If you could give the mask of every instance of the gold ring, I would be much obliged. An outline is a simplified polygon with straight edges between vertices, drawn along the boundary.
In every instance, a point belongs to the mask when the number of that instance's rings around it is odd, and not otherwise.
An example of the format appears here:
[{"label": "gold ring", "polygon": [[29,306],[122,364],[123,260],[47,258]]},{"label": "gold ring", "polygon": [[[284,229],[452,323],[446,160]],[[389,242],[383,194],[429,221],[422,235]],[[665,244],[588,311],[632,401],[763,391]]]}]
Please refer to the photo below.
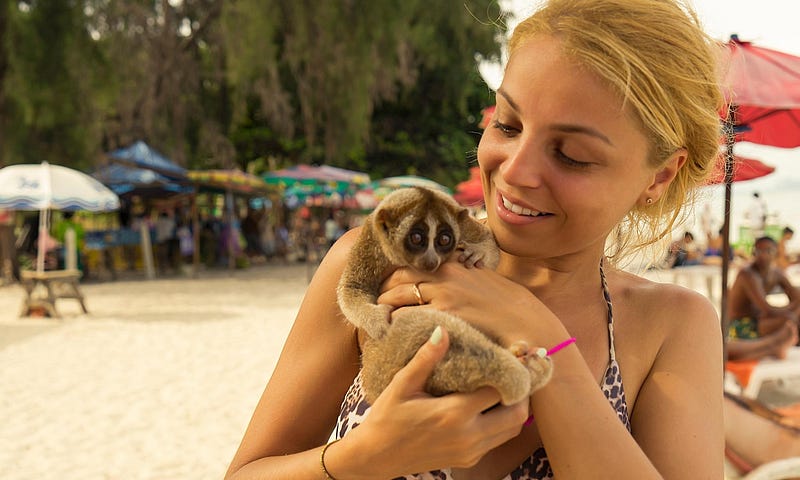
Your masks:
[{"label": "gold ring", "polygon": [[425,303],[421,294],[419,287],[419,283],[414,283],[416,284],[412,284],[412,288],[413,292],[417,299],[419,305],[424,305]]}]

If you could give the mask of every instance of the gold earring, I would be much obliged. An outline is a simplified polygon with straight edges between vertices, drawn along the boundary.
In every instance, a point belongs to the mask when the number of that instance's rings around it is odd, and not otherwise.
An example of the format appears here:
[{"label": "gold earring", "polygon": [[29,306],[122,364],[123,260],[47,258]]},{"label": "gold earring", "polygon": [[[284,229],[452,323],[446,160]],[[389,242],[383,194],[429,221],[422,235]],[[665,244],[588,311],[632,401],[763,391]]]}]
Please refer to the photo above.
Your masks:
[{"label": "gold earring", "polygon": [[653,199],[649,197],[646,200],[646,204],[649,205],[651,205],[653,203]]}]

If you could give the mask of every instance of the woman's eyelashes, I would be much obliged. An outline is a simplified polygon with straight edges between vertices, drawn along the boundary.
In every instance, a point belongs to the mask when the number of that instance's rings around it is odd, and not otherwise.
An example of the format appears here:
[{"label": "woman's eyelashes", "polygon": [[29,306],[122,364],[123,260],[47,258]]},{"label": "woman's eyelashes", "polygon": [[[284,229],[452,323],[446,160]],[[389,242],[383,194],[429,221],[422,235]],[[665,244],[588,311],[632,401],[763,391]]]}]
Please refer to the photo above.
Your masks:
[{"label": "woman's eyelashes", "polygon": [[585,162],[574,159],[564,154],[560,147],[555,147],[553,151],[554,157],[560,162],[564,164],[569,167],[578,168],[588,168],[593,164],[590,162]]},{"label": "woman's eyelashes", "polygon": [[498,129],[502,133],[507,136],[512,136],[518,132],[518,129],[506,124],[502,123],[497,120],[493,120],[493,128]]},{"label": "woman's eyelashes", "polygon": [[[562,164],[572,168],[582,169],[590,167],[594,163],[581,161],[571,157],[564,153],[563,148],[564,142],[560,140],[555,142],[551,150],[551,153],[554,159]],[[492,127],[500,131],[502,135],[510,138],[516,136],[521,130],[518,128],[495,119],[492,122]]]}]

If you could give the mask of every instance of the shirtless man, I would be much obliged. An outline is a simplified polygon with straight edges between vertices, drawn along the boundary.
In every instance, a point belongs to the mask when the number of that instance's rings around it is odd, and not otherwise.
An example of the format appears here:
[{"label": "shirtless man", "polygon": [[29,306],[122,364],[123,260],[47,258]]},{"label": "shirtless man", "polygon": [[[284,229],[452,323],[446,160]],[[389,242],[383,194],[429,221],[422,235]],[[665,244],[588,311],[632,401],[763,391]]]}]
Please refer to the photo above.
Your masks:
[{"label": "shirtless man", "polygon": [[[793,286],[783,271],[776,266],[777,242],[769,237],[760,237],[755,241],[753,262],[739,272],[729,294],[728,310],[730,317],[728,351],[729,360],[758,359],[767,356],[785,358],[788,349],[798,343],[798,313],[800,309],[800,290]],[[767,302],[767,295],[777,288],[781,289],[789,299],[788,305],[781,307],[774,306]]]}]

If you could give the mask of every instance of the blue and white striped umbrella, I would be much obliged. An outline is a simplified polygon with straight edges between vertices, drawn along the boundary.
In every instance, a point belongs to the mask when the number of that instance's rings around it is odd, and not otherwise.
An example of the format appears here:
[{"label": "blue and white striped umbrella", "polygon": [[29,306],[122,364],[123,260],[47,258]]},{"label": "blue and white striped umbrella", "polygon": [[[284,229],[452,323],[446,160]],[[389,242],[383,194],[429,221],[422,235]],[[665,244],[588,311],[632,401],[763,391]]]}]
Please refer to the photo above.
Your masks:
[{"label": "blue and white striped umbrella", "polygon": [[119,199],[117,195],[93,177],[71,168],[42,162],[41,164],[25,164],[11,165],[0,169],[0,208],[15,210],[86,210],[95,212],[115,210],[119,208]]},{"label": "blue and white striped umbrella", "polygon": [[[54,209],[59,210],[86,210],[96,212],[115,210],[120,207],[119,198],[116,194],[92,177],[74,169],[42,162],[41,164],[21,164],[8,166],[0,169],[0,208],[15,210],[39,210],[39,232],[49,232],[49,211]],[[45,235],[40,235],[37,259],[37,272],[42,272],[44,268]]]}]

